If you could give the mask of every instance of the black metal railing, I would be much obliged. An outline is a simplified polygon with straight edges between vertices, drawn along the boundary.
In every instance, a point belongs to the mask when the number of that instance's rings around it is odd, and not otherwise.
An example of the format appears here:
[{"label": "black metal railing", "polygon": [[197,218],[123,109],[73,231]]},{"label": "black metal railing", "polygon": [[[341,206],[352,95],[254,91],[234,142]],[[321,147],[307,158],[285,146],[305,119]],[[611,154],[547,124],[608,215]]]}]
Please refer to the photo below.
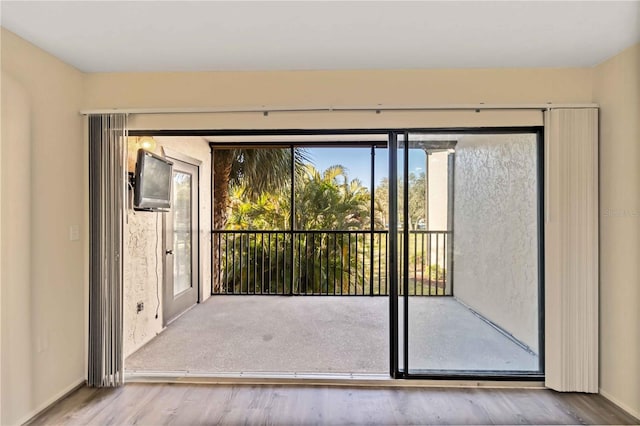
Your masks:
[{"label": "black metal railing", "polygon": [[453,294],[453,283],[451,271],[452,250],[450,231],[439,231],[411,230],[408,234],[408,268],[405,272],[404,252],[405,248],[404,233],[398,232],[398,263],[399,267],[398,282],[398,294],[404,295],[404,278],[407,274],[407,286],[409,295],[422,296],[448,296]]},{"label": "black metal railing", "polygon": [[[215,230],[213,234],[213,264],[214,294],[262,295],[322,295],[367,296],[388,295],[388,231],[351,230],[347,231],[321,230],[307,231]],[[409,266],[408,270],[409,294],[429,296],[450,295],[451,279],[447,276],[449,231],[409,231]],[[404,249],[403,234],[398,233],[399,249]],[[400,278],[399,294],[404,294],[404,284]],[[403,277],[404,270],[400,261],[401,268],[399,277]]]}]

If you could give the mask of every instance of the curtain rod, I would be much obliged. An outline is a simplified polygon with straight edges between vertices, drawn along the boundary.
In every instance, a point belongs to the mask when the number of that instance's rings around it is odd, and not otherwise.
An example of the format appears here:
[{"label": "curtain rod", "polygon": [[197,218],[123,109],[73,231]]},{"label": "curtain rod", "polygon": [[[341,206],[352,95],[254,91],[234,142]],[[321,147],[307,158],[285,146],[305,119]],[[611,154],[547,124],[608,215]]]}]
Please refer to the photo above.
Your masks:
[{"label": "curtain rod", "polygon": [[410,111],[444,111],[469,110],[478,112],[482,110],[541,110],[567,108],[598,108],[598,104],[589,103],[563,104],[544,103],[536,104],[488,104],[480,103],[475,104],[430,105],[418,106],[386,106],[382,105],[372,106],[337,106],[315,107],[286,107],[280,106],[240,107],[204,107],[170,108],[119,108],[84,110],[80,111],[80,115],[103,114],[184,114],[207,113],[260,113],[264,114],[275,113],[316,112],[373,112]]}]

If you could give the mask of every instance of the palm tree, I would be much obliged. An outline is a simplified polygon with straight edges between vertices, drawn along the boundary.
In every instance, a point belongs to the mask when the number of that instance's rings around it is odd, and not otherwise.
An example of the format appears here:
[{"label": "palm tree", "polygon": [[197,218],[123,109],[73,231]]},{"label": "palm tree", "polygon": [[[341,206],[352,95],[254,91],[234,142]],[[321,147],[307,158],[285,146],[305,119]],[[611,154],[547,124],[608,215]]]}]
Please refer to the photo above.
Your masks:
[{"label": "palm tree", "polygon": [[335,165],[328,168],[323,172],[318,171],[313,165],[307,164],[296,188],[296,229],[344,230],[363,229],[369,224],[369,204],[370,194],[358,179],[350,180],[344,167],[339,165]]},{"label": "palm tree", "polygon": [[298,251],[304,251],[296,268],[302,292],[327,293],[330,281],[343,287],[342,292],[349,293],[362,277],[355,265],[358,261],[359,253],[364,255],[364,236],[347,232],[367,229],[370,221],[370,192],[358,179],[350,179],[345,168],[339,165],[334,165],[321,172],[312,165],[307,163],[303,173],[297,181],[295,194],[296,206],[296,229],[301,231],[308,230],[343,231],[338,233],[312,233],[301,232],[298,238]]},{"label": "palm tree", "polygon": [[[242,195],[256,201],[263,193],[279,191],[290,183],[291,163],[292,159],[291,150],[286,148],[259,148],[249,149],[235,148],[233,149],[214,149],[213,162],[213,226],[215,230],[224,230],[227,224],[231,190],[241,191]],[[295,148],[293,158],[295,170],[300,170],[306,158],[306,151]],[[213,264],[218,265],[218,241],[214,238]],[[219,270],[214,283],[214,289],[219,289],[221,275]]]},{"label": "palm tree", "polygon": [[[335,230],[342,231],[367,229],[369,225],[370,192],[358,179],[350,179],[344,167],[336,165],[321,172],[310,164],[305,164],[296,175],[295,195],[296,209],[296,229],[300,231],[309,230]],[[349,292],[348,284],[358,279],[358,271],[348,265],[357,262],[356,244],[362,244],[363,235],[347,239],[344,235],[300,232],[296,240],[297,253],[304,249],[305,253],[293,262],[301,262],[295,268],[301,282],[305,282],[305,292],[308,283],[310,292],[321,292],[322,283],[327,283],[330,273],[340,282],[344,281],[347,286],[344,291]],[[287,183],[277,190],[263,192],[253,200],[246,196],[244,187],[233,183],[230,188],[230,215],[226,223],[226,229],[288,229],[291,211],[291,186]],[[244,236],[243,247],[251,247],[247,252],[267,260],[266,265],[270,268],[272,257],[283,259],[283,269],[292,267],[281,241],[271,240],[263,241],[263,235],[257,234],[249,237]],[[229,281],[229,277],[243,277],[243,271],[235,270],[234,274],[227,272],[226,286],[239,289],[237,282]],[[254,279],[263,290],[277,291],[260,274]],[[331,259],[332,264],[320,268],[321,259]],[[230,262],[239,268],[240,261]],[[358,252],[362,253],[364,245],[360,245]],[[239,251],[231,256],[243,256]]]},{"label": "palm tree", "polygon": [[[243,195],[254,201],[264,192],[277,191],[289,183],[291,168],[291,153],[290,149],[270,148],[244,149],[237,148],[233,149],[214,149],[213,174],[214,183],[213,196],[213,221],[214,229],[224,229],[227,221],[230,198],[230,187],[242,188]],[[304,151],[296,148],[294,158],[296,169],[301,166],[305,158]]]},{"label": "palm tree", "polygon": [[388,227],[389,207],[389,181],[387,177],[384,177],[375,189],[375,202],[374,211],[376,227],[384,229]]}]

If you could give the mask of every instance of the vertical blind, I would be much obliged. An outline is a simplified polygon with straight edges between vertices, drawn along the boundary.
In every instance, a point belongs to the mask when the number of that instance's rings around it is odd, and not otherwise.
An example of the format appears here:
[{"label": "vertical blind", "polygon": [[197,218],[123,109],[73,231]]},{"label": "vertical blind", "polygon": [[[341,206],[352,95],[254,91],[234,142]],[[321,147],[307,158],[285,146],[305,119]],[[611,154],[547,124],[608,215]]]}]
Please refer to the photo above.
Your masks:
[{"label": "vertical blind", "polygon": [[123,114],[89,115],[89,211],[90,219],[89,316],[88,385],[96,387],[113,387],[123,384],[123,232],[126,190],[126,157],[127,117]]},{"label": "vertical blind", "polygon": [[594,108],[549,110],[545,116],[545,171],[545,366],[546,386],[559,391],[598,392],[598,166],[598,110]]}]

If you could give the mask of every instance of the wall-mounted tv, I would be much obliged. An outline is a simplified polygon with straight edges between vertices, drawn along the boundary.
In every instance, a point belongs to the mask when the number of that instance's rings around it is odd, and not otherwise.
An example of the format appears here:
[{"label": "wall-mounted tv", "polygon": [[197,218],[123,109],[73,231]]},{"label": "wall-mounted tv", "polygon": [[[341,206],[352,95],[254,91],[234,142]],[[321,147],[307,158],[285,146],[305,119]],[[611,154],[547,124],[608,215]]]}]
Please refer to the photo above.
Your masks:
[{"label": "wall-mounted tv", "polygon": [[173,163],[161,157],[143,149],[139,149],[137,155],[137,160],[135,172],[134,208],[138,210],[155,211],[165,211],[171,208],[172,170]]}]

